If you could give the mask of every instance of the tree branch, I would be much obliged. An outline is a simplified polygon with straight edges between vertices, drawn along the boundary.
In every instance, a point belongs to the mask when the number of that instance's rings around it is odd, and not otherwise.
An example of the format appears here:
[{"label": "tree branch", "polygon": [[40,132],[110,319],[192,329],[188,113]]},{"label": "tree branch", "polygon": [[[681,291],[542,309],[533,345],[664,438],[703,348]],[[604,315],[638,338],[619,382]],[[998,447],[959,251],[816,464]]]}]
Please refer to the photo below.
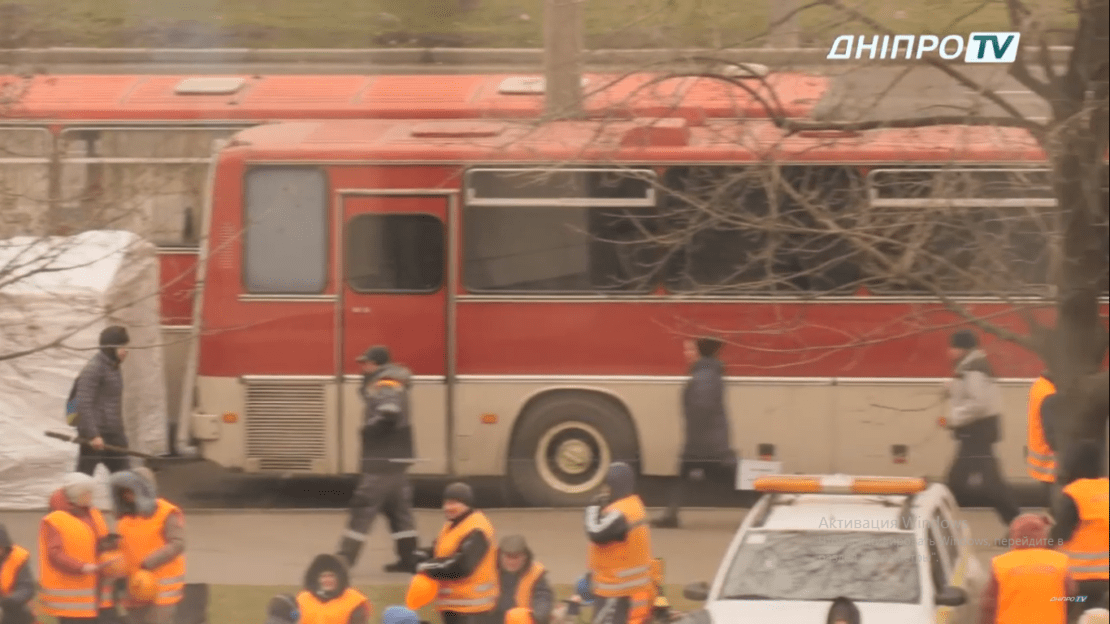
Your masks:
[{"label": "tree branch", "polygon": [[[1055,108],[1054,100],[1061,85],[1055,84],[1056,80],[1044,38],[1039,37],[1041,60],[1042,64],[1049,62],[1044,68],[1049,79],[1047,82],[1036,79],[1030,74],[1029,69],[1023,55],[1019,51],[1009,71],[1010,75],[1027,88],[1035,93]],[[1021,0],[1007,0],[1007,6],[1012,26],[1019,31],[1023,30],[1023,16],[1027,16],[1031,13]]]}]

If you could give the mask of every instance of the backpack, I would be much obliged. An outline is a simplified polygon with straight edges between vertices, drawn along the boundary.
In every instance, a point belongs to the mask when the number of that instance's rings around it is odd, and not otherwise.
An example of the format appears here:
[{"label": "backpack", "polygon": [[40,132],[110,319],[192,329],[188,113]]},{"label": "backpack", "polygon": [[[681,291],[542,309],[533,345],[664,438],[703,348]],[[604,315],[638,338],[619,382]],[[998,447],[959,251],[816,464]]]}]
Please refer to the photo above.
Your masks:
[{"label": "backpack", "polygon": [[68,425],[76,427],[79,421],[79,415],[77,411],[77,380],[75,379],[67,400],[66,403],[66,421]]}]

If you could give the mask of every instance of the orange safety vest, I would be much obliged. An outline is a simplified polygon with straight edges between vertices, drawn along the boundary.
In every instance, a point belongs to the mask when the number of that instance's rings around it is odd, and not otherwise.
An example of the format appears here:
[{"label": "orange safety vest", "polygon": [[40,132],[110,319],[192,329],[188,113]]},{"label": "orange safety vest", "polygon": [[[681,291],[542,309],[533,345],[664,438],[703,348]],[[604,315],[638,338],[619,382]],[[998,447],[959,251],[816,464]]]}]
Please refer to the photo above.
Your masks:
[{"label": "orange safety vest", "polygon": [[653,588],[653,573],[655,566],[651,551],[651,543],[646,511],[640,497],[633,495],[609,504],[601,513],[602,517],[612,511],[620,511],[628,521],[629,531],[623,541],[607,544],[589,544],[589,568],[592,574],[593,592],[600,597],[640,596],[647,589]]},{"label": "orange safety vest", "polygon": [[[80,618],[97,617],[99,608],[113,607],[114,602],[111,595],[111,582],[101,584],[97,573],[72,575],[57,569],[49,560],[47,545],[40,532],[39,542],[40,592],[40,600],[44,614],[57,617]],[[53,511],[42,520],[57,530],[62,539],[65,553],[78,561],[93,564],[97,562],[97,541],[108,534],[107,526],[98,509],[89,509],[95,530],[82,520],[65,511]]]},{"label": "orange safety vest", "polygon": [[1041,407],[1045,399],[1056,392],[1055,385],[1042,375],[1035,381],[1030,390],[1028,405],[1028,420],[1026,460],[1028,473],[1034,478],[1043,482],[1050,483],[1055,482],[1055,456],[1045,438],[1041,415]]},{"label": "orange safety vest", "polygon": [[995,624],[1065,624],[1067,620],[1066,586],[1068,559],[1063,553],[1041,548],[1032,548],[1011,551],[992,559],[992,568],[998,584],[998,597]]},{"label": "orange safety vest", "polygon": [[[141,563],[147,556],[165,546],[164,530],[165,522],[171,513],[181,513],[178,507],[162,499],[157,499],[155,512],[148,518],[133,516],[126,516],[119,520],[117,528],[121,537],[121,548],[129,575],[141,569]],[[185,575],[185,558],[183,554],[150,572],[155,576],[158,586],[154,604],[159,605],[172,605],[181,601],[184,595]]]},{"label": "orange safety vest", "polygon": [[1069,557],[1072,577],[1078,580],[1110,580],[1110,497],[1110,479],[1100,478],[1098,479],[1079,479],[1064,487],[1062,491],[1073,499],[1078,510],[1079,522],[1070,540],[1059,549]]},{"label": "orange safety vest", "polygon": [[457,580],[442,580],[436,600],[436,609],[441,612],[474,613],[485,613],[495,609],[499,595],[499,580],[496,561],[496,549],[492,547],[494,543],[494,530],[488,518],[481,511],[472,511],[468,517],[456,526],[452,527],[450,522],[445,524],[435,542],[434,557],[439,558],[449,557],[458,550],[464,538],[474,530],[480,530],[491,546],[479,564],[469,577]]},{"label": "orange safety vest", "polygon": [[303,591],[296,597],[301,616],[299,624],[348,624],[354,611],[365,604],[369,610],[370,604],[366,596],[351,588],[347,588],[339,597],[328,601],[322,601],[313,594],[307,591]]},{"label": "orange safety vest", "polygon": [[515,607],[520,608],[531,609],[532,597],[535,586],[540,577],[544,574],[545,570],[544,565],[534,561],[519,581],[515,599]]},{"label": "orange safety vest", "polygon": [[11,592],[15,582],[18,573],[22,567],[29,559],[29,552],[25,549],[19,546],[13,546],[11,551],[1,567],[0,565],[0,598],[7,597]]}]

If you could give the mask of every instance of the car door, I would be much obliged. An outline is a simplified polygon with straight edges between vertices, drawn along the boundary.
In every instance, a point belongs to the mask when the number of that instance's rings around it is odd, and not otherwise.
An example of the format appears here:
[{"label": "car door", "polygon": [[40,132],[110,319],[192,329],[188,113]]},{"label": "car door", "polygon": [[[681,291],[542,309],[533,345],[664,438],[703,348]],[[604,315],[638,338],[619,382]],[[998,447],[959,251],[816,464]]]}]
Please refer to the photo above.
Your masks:
[{"label": "car door", "polygon": [[[953,567],[950,561],[946,543],[941,533],[940,524],[936,519],[937,515],[933,514],[932,519],[926,521],[927,526],[926,533],[928,546],[930,570],[934,596],[938,594],[952,584]],[[937,606],[935,610],[937,624],[957,624],[960,620],[959,608]]]},{"label": "car door", "polygon": [[968,594],[968,601],[962,606],[953,610],[954,622],[974,623],[977,612],[978,596],[981,587],[972,576],[972,553],[970,527],[954,515],[955,504],[940,504],[934,516],[940,520],[937,527],[943,543],[942,550],[948,562],[948,584],[965,590]]}]

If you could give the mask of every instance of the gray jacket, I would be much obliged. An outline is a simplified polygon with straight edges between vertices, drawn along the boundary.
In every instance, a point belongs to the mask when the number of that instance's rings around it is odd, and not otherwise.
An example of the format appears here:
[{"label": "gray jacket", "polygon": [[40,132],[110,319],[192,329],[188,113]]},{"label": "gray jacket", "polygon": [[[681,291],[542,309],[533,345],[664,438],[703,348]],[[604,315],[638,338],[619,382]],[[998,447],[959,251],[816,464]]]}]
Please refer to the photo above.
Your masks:
[{"label": "gray jacket", "polygon": [[82,438],[111,437],[116,444],[127,444],[122,412],[123,381],[119,363],[110,358],[106,353],[100,351],[89,361],[80,374],[76,383],[76,397],[78,416],[78,430]]},{"label": "gray jacket", "polygon": [[409,400],[412,372],[400,365],[391,363],[382,367],[373,374],[364,378],[361,393],[365,404],[364,421],[362,429],[362,455],[364,472],[388,472],[404,470],[411,464],[414,457],[414,448]]},{"label": "gray jacket", "polygon": [[957,366],[949,388],[950,412],[949,425],[954,428],[962,427],[979,420],[993,416],[1000,416],[1002,412],[1002,400],[1000,390],[994,379],[992,370],[984,352],[975,349],[969,353]]},{"label": "gray jacket", "polygon": [[682,460],[731,460],[734,456],[730,448],[730,428],[725,403],[724,365],[716,358],[701,358],[691,366],[689,379],[683,391],[682,403],[685,420],[685,442]]}]

